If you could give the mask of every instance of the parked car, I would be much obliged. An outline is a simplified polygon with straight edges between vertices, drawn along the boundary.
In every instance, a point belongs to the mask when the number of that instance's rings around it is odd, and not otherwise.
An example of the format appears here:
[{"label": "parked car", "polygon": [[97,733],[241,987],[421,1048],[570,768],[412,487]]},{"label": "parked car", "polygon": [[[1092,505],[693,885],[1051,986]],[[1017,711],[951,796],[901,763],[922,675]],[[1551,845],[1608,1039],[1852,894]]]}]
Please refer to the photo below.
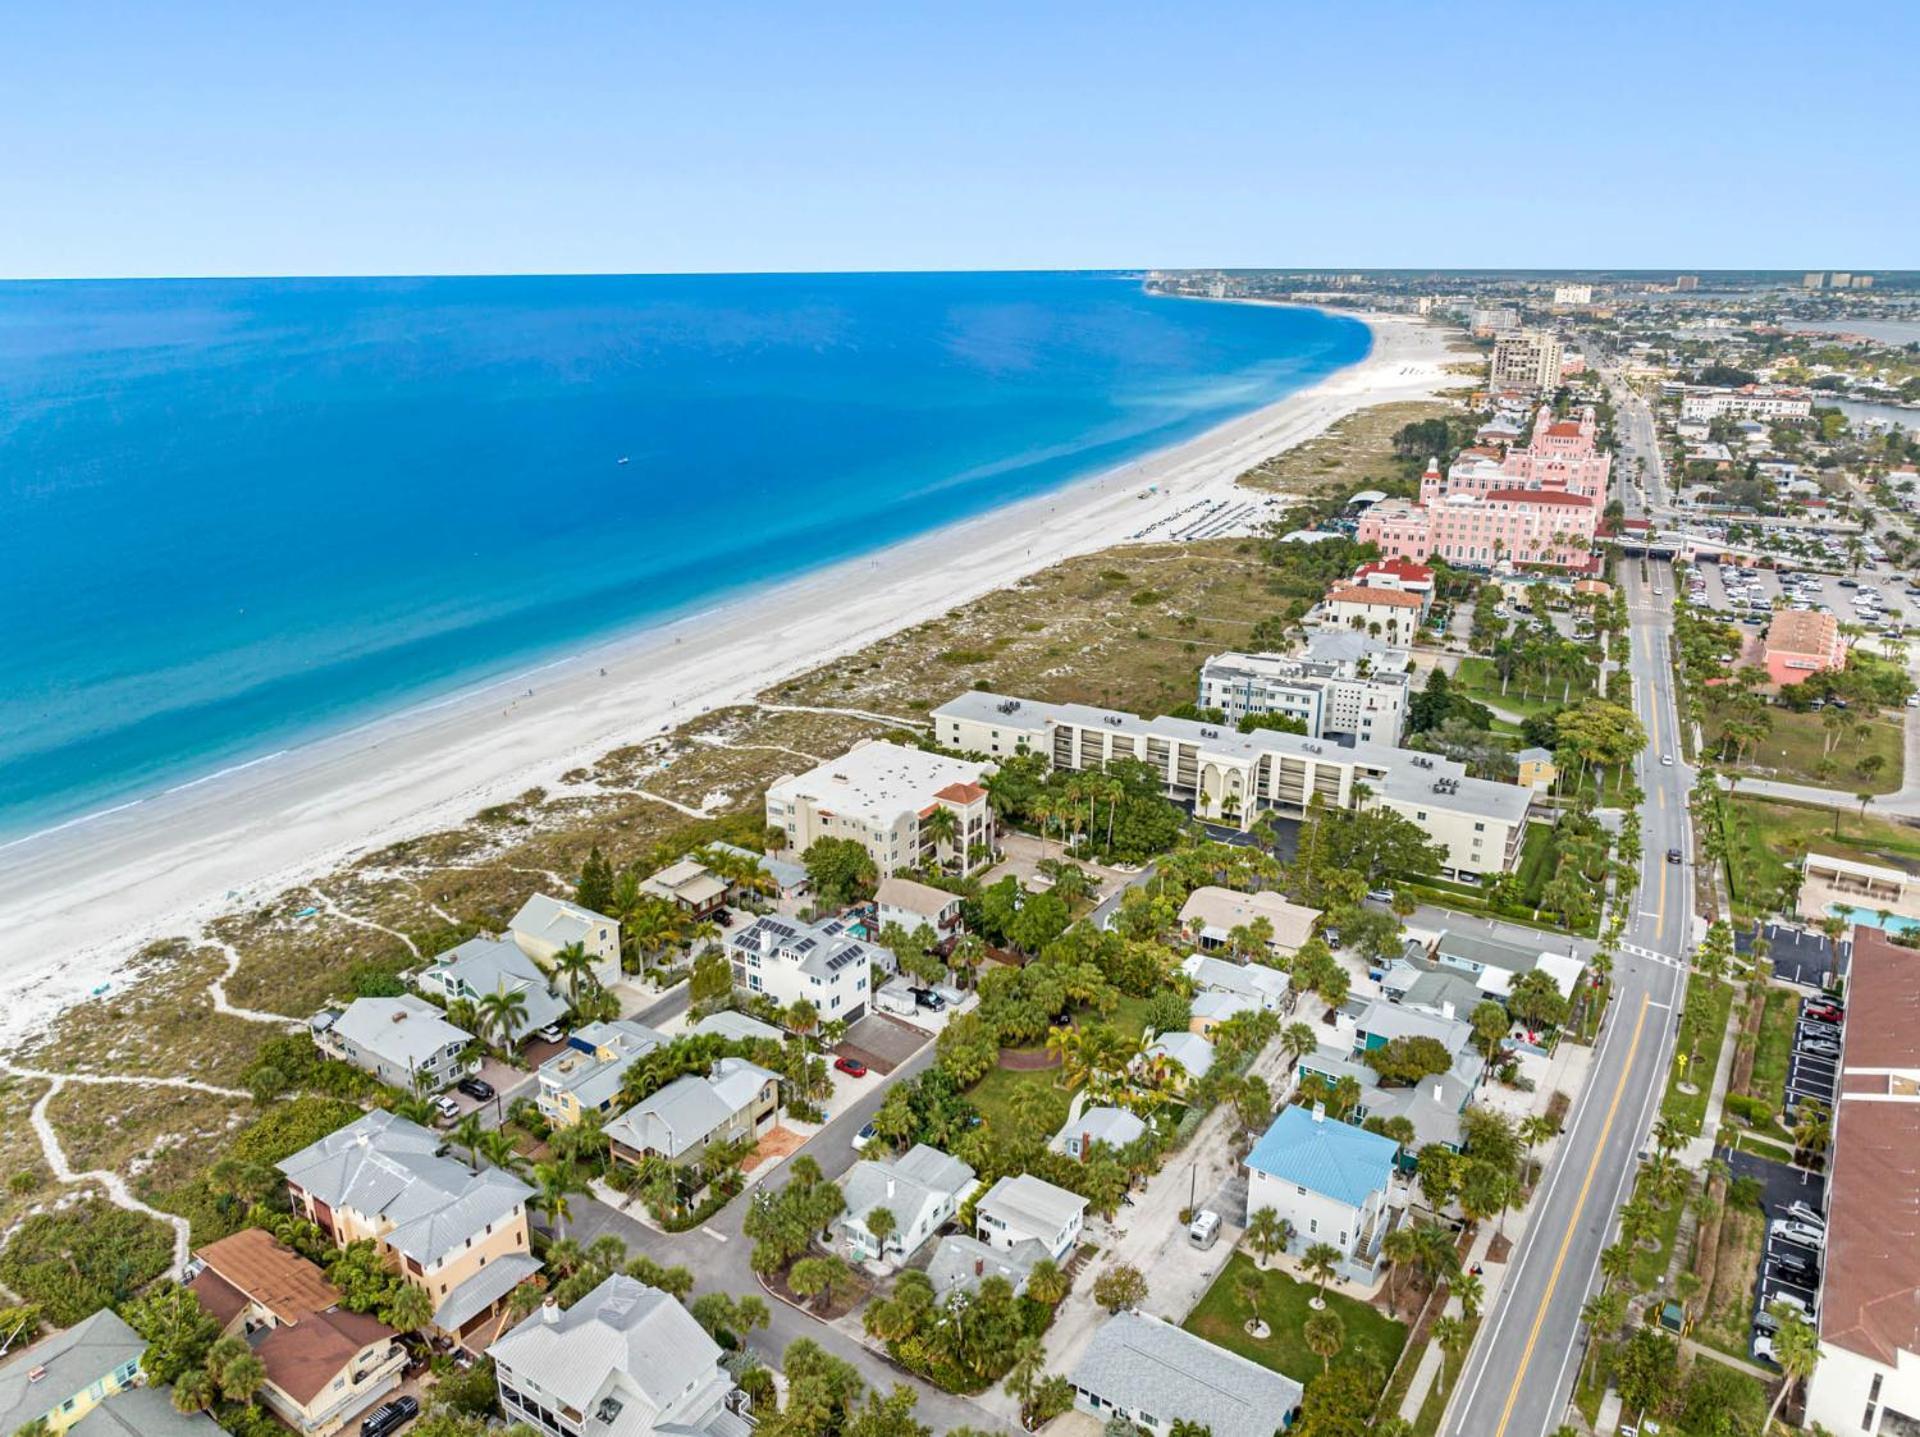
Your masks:
[{"label": "parked car", "polygon": [[454,1099],[447,1095],[442,1094],[435,1097],[432,1102],[432,1106],[442,1119],[449,1121],[456,1121],[461,1115],[461,1111]]},{"label": "parked car", "polygon": [[537,1036],[544,1041],[557,1043],[565,1041],[567,1034],[563,1025],[557,1022],[538,1030]]},{"label": "parked car", "polygon": [[947,1006],[945,998],[935,990],[927,988],[916,988],[911,991],[917,1006],[930,1011],[941,1011]]},{"label": "parked car", "polygon": [[1756,1328],[1752,1343],[1753,1355],[1758,1359],[1773,1361],[1773,1342],[1774,1330]]},{"label": "parked car", "polygon": [[1825,1217],[1805,1201],[1794,1201],[1785,1210],[1786,1216],[1791,1219],[1810,1224],[1825,1229],[1826,1223]]},{"label": "parked car", "polygon": [[859,1060],[849,1057],[840,1057],[834,1062],[833,1068],[854,1078],[861,1078],[867,1075],[868,1069],[866,1064]]},{"label": "parked car", "polygon": [[1844,1018],[1844,1009],[1836,1004],[1819,1000],[1809,1000],[1803,1007],[1803,1016],[1830,1023],[1839,1023]]},{"label": "parked car", "polygon": [[1842,1049],[1839,1044],[1827,1039],[1814,1037],[1802,1036],[1796,1046],[1796,1051],[1804,1055],[1838,1060],[1842,1054]]},{"label": "parked car", "polygon": [[1766,1295],[1766,1305],[1770,1308],[1777,1305],[1793,1311],[1806,1321],[1810,1322],[1814,1320],[1816,1309],[1810,1302],[1795,1295],[1783,1292],[1776,1291]]},{"label": "parked car", "polygon": [[857,1152],[861,1152],[878,1137],[877,1129],[872,1122],[868,1122],[860,1128],[851,1141],[852,1148]]},{"label": "parked car", "polygon": [[1775,1255],[1771,1257],[1770,1275],[1776,1279],[1810,1291],[1818,1290],[1819,1274],[1815,1265],[1796,1258]]},{"label": "parked car", "polygon": [[456,1086],[460,1092],[481,1101],[491,1100],[495,1095],[495,1089],[490,1083],[476,1076],[468,1076],[460,1080]]},{"label": "parked car", "polygon": [[417,1399],[411,1396],[401,1396],[376,1408],[361,1424],[361,1437],[385,1437],[419,1414],[420,1407]]},{"label": "parked car", "polygon": [[1825,1229],[1811,1224],[1791,1219],[1777,1219],[1769,1224],[1769,1234],[1774,1237],[1817,1249],[1823,1249],[1826,1239]]}]

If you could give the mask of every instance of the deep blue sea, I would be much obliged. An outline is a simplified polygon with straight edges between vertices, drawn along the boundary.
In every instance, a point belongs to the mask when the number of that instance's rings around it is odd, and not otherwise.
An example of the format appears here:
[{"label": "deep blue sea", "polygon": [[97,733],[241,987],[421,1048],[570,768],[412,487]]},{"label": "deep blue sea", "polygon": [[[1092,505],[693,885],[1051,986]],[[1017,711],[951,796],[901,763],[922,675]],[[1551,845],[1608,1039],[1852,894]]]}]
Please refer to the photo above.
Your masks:
[{"label": "deep blue sea", "polygon": [[1128,276],[1085,273],[0,283],[0,832],[17,834],[158,789],[804,569],[876,548],[1134,458],[1312,383],[1367,353],[1363,325],[1313,311],[1154,299]]}]

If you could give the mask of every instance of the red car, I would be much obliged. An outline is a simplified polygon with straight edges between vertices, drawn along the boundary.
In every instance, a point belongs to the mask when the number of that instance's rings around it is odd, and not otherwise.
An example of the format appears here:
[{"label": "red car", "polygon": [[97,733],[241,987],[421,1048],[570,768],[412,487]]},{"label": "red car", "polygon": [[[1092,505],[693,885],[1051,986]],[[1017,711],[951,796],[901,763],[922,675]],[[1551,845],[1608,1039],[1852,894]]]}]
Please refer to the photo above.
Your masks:
[{"label": "red car", "polygon": [[1839,1023],[1843,1017],[1843,1010],[1831,1004],[1815,1003],[1807,1006],[1802,1012],[1805,1017],[1828,1023]]},{"label": "red car", "polygon": [[848,1057],[841,1057],[836,1060],[833,1066],[837,1070],[855,1078],[860,1078],[866,1076],[868,1071],[867,1065],[856,1059]]}]

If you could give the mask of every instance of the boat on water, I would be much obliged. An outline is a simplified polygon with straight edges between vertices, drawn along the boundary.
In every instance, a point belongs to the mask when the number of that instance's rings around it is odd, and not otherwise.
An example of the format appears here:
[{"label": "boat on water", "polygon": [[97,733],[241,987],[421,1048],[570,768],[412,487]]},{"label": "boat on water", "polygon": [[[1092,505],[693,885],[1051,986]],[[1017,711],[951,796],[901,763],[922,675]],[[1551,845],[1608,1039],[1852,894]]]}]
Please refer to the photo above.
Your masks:
[{"label": "boat on water", "polygon": [[623,466],[630,463],[630,456],[622,456],[617,459],[617,464]]}]

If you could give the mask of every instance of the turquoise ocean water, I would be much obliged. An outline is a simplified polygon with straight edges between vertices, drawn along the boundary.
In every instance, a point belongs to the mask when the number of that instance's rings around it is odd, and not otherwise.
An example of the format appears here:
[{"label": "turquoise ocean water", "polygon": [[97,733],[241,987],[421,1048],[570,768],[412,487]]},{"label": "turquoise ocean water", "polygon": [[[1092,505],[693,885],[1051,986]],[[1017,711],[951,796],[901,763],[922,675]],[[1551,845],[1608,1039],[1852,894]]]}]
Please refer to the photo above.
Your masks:
[{"label": "turquoise ocean water", "polygon": [[1364,326],[1316,311],[1186,302],[1147,296],[1136,279],[1110,273],[0,283],[0,835],[15,836],[166,787],[816,566],[868,551],[1133,459],[1309,385],[1368,352]]}]

